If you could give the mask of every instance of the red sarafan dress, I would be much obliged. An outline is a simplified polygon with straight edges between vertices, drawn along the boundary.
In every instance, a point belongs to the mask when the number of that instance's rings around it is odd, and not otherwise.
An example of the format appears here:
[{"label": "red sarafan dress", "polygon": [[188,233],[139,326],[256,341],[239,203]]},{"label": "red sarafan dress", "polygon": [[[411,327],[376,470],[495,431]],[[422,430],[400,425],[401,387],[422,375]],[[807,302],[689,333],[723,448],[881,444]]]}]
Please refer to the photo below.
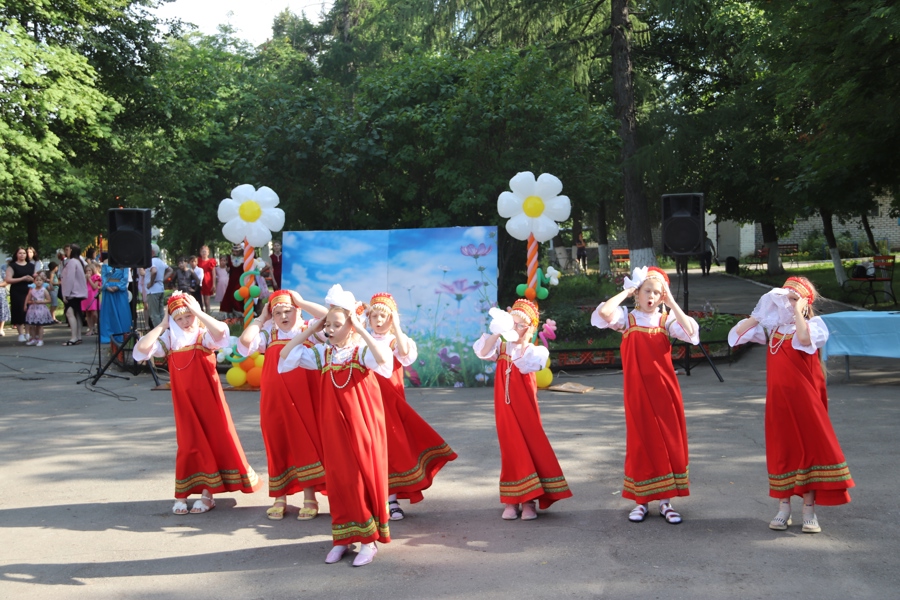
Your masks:
[{"label": "red sarafan dress", "polygon": [[409,353],[402,358],[398,354],[396,338],[391,334],[380,336],[372,334],[376,340],[389,345],[393,353],[393,369],[390,378],[377,377],[384,405],[388,450],[389,494],[396,494],[399,499],[408,499],[412,504],[423,500],[422,491],[430,487],[437,472],[448,462],[456,459],[457,455],[444,440],[407,402],[405,394],[403,368],[415,362],[418,355],[415,343],[409,338]]},{"label": "red sarafan dress", "polygon": [[545,366],[548,356],[546,347],[529,344],[523,346],[511,345],[498,341],[493,348],[485,347],[485,341],[489,337],[486,333],[474,345],[475,355],[486,360],[496,360],[494,395],[495,419],[501,455],[500,490],[500,502],[506,504],[516,504],[537,499],[540,508],[546,509],[555,502],[572,496],[554,451],[543,428],[537,398],[536,372]]},{"label": "red sarafan dress", "polygon": [[[167,356],[174,411],[177,444],[175,478],[175,498],[183,498],[207,490],[213,494],[231,491],[251,493],[259,489],[262,484],[254,470],[249,466],[235,429],[216,369],[215,350],[222,346],[216,344],[203,328],[193,333],[181,331],[173,321],[169,329],[162,334],[149,355],[145,356],[135,349],[133,353],[136,360],[145,360],[153,356]],[[227,336],[222,345],[227,344]]]},{"label": "red sarafan dress", "polygon": [[815,503],[822,505],[838,505],[850,502],[849,489],[855,486],[829,417],[826,385],[818,351],[828,339],[827,326],[819,317],[808,320],[811,346],[803,346],[795,336],[796,327],[793,323],[773,326],[767,338],[764,326],[758,325],[738,337],[733,329],[728,342],[733,346],[749,342],[767,344],[767,387],[765,420],[766,452],[770,497],[782,499],[815,490]]},{"label": "red sarafan dress", "polygon": [[622,496],[643,505],[651,501],[689,495],[689,464],[688,441],[682,396],[672,360],[670,336],[694,344],[698,342],[699,326],[692,320],[695,335],[690,337],[678,322],[664,311],[629,311],[622,306],[612,323],[606,323],[598,314],[599,308],[592,314],[592,324],[601,328],[608,327],[623,333],[620,351],[623,367],[623,388],[626,429],[626,450]]},{"label": "red sarafan dress", "polygon": [[243,259],[238,257],[229,256],[229,260],[228,283],[225,289],[224,295],[220,303],[220,311],[227,314],[233,312],[243,312],[243,303],[235,299],[234,294],[240,287],[240,281],[243,274]]},{"label": "red sarafan dress", "polygon": [[337,348],[318,344],[310,348],[302,345],[294,348],[289,355],[278,364],[282,374],[298,367],[318,371],[320,375],[320,429],[326,467],[326,484],[332,521],[333,545],[347,545],[352,543],[389,542],[387,445],[383,404],[375,373],[389,377],[392,363],[379,366],[365,345]]},{"label": "red sarafan dress", "polygon": [[248,347],[238,343],[237,350],[246,357],[260,350],[265,356],[260,391],[260,425],[266,450],[269,476],[269,494],[272,498],[299,493],[305,488],[312,487],[321,492],[325,490],[325,473],[324,456],[318,422],[318,381],[311,387],[310,380],[317,380],[319,375],[302,369],[296,369],[283,373],[278,372],[281,350],[288,341],[303,330],[304,324],[298,320],[299,327],[292,331],[284,332],[270,322],[260,332],[255,343]]},{"label": "red sarafan dress", "polygon": [[201,286],[201,294],[205,296],[212,296],[215,294],[215,290],[213,286],[213,276],[216,270],[218,263],[216,259],[212,258],[203,259],[198,257],[198,266],[203,270],[204,274],[203,280]]}]

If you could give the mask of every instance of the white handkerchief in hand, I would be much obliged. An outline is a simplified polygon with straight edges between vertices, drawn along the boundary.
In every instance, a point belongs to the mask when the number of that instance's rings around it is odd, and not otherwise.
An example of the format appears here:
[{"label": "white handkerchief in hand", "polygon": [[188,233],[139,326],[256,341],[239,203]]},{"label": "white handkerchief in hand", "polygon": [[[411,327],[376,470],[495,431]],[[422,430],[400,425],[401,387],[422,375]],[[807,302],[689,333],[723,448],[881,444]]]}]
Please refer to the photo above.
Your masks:
[{"label": "white handkerchief in hand", "polygon": [[792,307],[788,298],[788,290],[781,288],[774,288],[762,296],[751,314],[766,330],[773,330],[776,326],[790,324],[794,322],[794,312]]},{"label": "white handkerchief in hand", "polygon": [[515,329],[515,324],[512,315],[498,308],[494,307],[489,310],[489,314],[492,318],[489,328],[492,334],[501,334],[506,341],[518,341],[518,335]]}]

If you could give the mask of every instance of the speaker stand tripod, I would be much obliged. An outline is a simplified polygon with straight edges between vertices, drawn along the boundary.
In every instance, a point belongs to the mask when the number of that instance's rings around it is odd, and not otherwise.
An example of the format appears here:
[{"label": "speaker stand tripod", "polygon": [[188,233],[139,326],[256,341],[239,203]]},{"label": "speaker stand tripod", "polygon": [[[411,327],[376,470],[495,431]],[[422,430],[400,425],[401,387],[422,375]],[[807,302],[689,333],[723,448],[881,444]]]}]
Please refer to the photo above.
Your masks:
[{"label": "speaker stand tripod", "polygon": [[[102,376],[121,378],[127,380],[131,377],[107,373],[108,368],[118,359],[121,366],[127,362],[124,353],[130,350],[128,342],[136,343],[140,336],[137,330],[137,304],[136,300],[137,294],[136,284],[137,280],[137,268],[132,268],[132,281],[129,285],[132,299],[130,303],[131,315],[131,331],[117,333],[109,335],[112,341],[117,337],[121,337],[122,341],[103,366],[98,368],[96,374],[83,379],[76,383],[80,384],[91,379],[91,385],[96,385]],[[153,363],[153,359],[151,357],[146,363],[157,388],[161,385]],[[131,371],[132,375],[137,375],[142,368],[136,363]],[[100,337],[98,332],[97,336],[98,356],[100,351]]]},{"label": "speaker stand tripod", "polygon": [[[683,310],[687,315],[689,303],[689,295],[688,274],[686,266],[687,261],[685,256],[684,266],[685,268],[681,271],[683,279]],[[704,346],[701,342],[698,346],[718,378],[720,382],[725,382],[723,378]],[[691,357],[690,344],[685,344],[684,367],[686,375],[690,377],[691,371]],[[677,262],[680,257],[675,257]]]}]

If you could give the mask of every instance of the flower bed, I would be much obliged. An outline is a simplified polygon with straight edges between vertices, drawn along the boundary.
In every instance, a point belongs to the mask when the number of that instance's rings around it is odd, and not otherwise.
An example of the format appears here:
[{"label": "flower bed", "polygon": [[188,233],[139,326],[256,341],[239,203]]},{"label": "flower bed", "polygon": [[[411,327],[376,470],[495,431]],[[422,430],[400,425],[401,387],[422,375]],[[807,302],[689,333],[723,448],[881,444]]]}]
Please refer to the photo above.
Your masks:
[{"label": "flower bed", "polygon": [[[578,348],[576,349],[550,350],[551,369],[606,368],[622,368],[621,358],[619,349],[604,349]],[[713,360],[731,362],[747,350],[749,345],[743,345],[733,348],[728,345],[727,340],[712,340],[701,344]],[[672,358],[675,363],[684,360],[687,344],[678,342],[673,345],[672,352]],[[691,346],[690,360],[701,360],[705,358],[701,349],[696,346]]]},{"label": "flower bed", "polygon": [[[556,369],[601,368],[605,367],[622,368],[619,346],[622,337],[608,330],[595,330],[596,335],[585,340],[583,344],[569,342],[568,347],[560,348],[550,347],[551,368]],[[747,350],[748,345],[742,345],[732,349],[727,342],[727,333],[736,322],[747,316],[727,313],[720,313],[714,311],[689,311],[690,316],[696,319],[700,327],[701,344],[712,360],[731,362]],[[675,340],[672,350],[673,361],[683,361],[689,345]],[[690,358],[692,360],[705,360],[704,352],[697,346],[691,346]]]}]

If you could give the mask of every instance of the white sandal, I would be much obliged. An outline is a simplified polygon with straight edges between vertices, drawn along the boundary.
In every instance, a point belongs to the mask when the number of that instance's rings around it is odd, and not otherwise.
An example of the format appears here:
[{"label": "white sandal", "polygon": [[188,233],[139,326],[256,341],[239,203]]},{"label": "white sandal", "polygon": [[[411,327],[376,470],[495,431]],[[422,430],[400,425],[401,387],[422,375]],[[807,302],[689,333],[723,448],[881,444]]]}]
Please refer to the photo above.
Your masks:
[{"label": "white sandal", "polygon": [[660,516],[664,518],[670,524],[680,524],[682,521],[682,517],[669,503],[665,503],[660,505],[659,512],[660,510]]},{"label": "white sandal", "polygon": [[178,515],[185,515],[189,513],[187,503],[183,500],[176,500],[173,506],[172,510],[173,514]]},{"label": "white sandal", "polygon": [[201,496],[201,498],[195,501],[190,511],[191,514],[201,514],[209,511],[215,508],[216,505],[214,499],[211,497],[205,496]]},{"label": "white sandal", "polygon": [[628,517],[630,522],[638,523],[644,521],[648,512],[647,505],[639,504],[631,511]]},{"label": "white sandal", "polygon": [[782,531],[787,530],[788,526],[792,525],[791,513],[789,512],[779,511],[769,524],[769,528],[773,530]]},{"label": "white sandal", "polygon": [[804,513],[803,516],[802,533],[818,533],[822,531],[822,530],[817,520],[817,515],[813,512],[814,513]]}]

